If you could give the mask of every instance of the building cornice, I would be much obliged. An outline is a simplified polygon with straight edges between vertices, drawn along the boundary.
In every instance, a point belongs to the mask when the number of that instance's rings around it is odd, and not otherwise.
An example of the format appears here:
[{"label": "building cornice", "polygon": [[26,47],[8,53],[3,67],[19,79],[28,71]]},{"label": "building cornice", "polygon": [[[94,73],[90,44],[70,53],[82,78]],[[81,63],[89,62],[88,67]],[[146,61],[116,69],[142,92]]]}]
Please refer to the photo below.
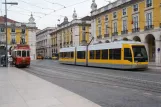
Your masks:
[{"label": "building cornice", "polygon": [[143,1],[145,0],[118,0],[114,2],[107,5],[96,10],[91,12],[91,18],[94,19],[95,17],[108,12],[108,13],[112,13],[110,12],[115,11],[121,8],[128,6],[137,2]]},{"label": "building cornice", "polygon": [[58,27],[51,33],[49,34],[52,35],[55,33],[70,27],[78,25],[78,26],[81,25],[91,26],[91,21],[89,21],[78,19],[76,19],[72,21],[67,24],[60,27]]}]

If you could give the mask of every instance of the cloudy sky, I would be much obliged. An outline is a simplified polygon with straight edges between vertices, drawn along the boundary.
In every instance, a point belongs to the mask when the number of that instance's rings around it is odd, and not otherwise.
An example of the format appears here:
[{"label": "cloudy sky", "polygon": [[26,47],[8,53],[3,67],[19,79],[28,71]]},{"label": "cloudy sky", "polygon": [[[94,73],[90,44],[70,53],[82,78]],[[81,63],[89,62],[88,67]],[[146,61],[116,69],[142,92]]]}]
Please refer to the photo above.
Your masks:
[{"label": "cloudy sky", "polygon": [[[59,24],[58,19],[60,19],[60,24],[63,20],[64,16],[67,16],[70,22],[72,20],[72,16],[74,9],[75,8],[79,18],[83,17],[87,15],[90,15],[91,7],[92,0],[7,0],[7,2],[18,2],[18,5],[16,6],[12,6],[8,5],[8,17],[14,20],[21,22],[28,22],[31,12],[32,12],[36,22],[38,28],[41,29],[45,28],[46,27],[53,27],[57,25],[55,24]],[[108,4],[108,2],[106,1],[113,1],[115,0],[95,0],[98,6],[98,8]],[[5,1],[6,0],[0,0],[0,16],[4,15],[5,13],[4,9],[4,5],[1,3]],[[64,8],[65,7],[67,8]]]}]

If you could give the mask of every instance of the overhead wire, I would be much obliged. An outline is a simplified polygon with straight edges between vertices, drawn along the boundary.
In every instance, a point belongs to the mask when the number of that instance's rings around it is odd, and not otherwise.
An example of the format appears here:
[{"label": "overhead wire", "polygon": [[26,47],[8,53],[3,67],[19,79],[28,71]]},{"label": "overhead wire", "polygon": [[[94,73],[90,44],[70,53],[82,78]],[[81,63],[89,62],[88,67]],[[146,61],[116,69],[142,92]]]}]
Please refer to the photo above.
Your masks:
[{"label": "overhead wire", "polygon": [[27,2],[23,0],[17,0],[19,1],[29,5],[32,6],[42,9],[51,10],[55,10],[50,8],[45,8],[31,3]]},{"label": "overhead wire", "polygon": [[[50,15],[55,12],[68,8],[73,6],[81,4],[85,2],[89,1],[91,0],[83,0],[83,1],[70,5],[66,6],[66,8],[61,8],[53,11],[44,16],[45,18],[45,16]],[[36,21],[38,21],[44,17],[41,18],[38,20]]]},{"label": "overhead wire", "polygon": [[47,0],[43,0],[45,1],[52,4],[56,4],[64,7],[65,9],[66,7],[66,6],[59,3],[51,2]]},{"label": "overhead wire", "polygon": [[38,14],[41,14],[46,15],[46,13],[33,11],[26,9],[18,7],[15,8],[18,8],[27,12]]}]

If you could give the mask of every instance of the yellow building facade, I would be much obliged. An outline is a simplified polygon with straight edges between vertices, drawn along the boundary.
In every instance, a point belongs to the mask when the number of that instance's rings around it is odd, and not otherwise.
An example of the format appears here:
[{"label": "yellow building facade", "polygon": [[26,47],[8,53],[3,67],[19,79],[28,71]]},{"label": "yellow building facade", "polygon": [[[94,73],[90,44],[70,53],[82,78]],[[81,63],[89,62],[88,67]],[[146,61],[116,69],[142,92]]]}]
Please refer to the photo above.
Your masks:
[{"label": "yellow building facade", "polygon": [[90,17],[88,16],[85,17],[81,19],[73,18],[74,19],[70,22],[68,22],[68,18],[66,16],[64,19],[63,23],[59,24],[57,28],[55,28],[55,30],[50,34],[51,36],[51,43],[52,45],[51,44],[52,49],[51,47],[51,52],[54,54],[58,54],[60,48],[71,47],[83,45],[87,45],[88,44],[91,33],[90,31],[91,27]]},{"label": "yellow building facade", "polygon": [[118,40],[132,40],[139,41],[145,43],[148,53],[149,57],[149,61],[154,62],[161,63],[161,54],[159,50],[161,47],[161,0],[118,0],[105,6],[98,9],[95,0],[93,0],[92,7],[91,5],[92,10],[91,15],[91,28],[92,34],[95,38],[94,44],[108,42],[112,42]]},{"label": "yellow building facade", "polygon": [[[35,21],[34,23],[35,20],[32,15],[32,13],[30,19],[29,17],[29,21],[28,23],[24,23],[18,22],[8,18],[7,21],[7,39],[8,47],[7,47],[9,51],[13,46],[14,46],[18,44],[26,44],[30,46],[31,52],[31,59],[36,59],[36,28],[37,30],[36,25]],[[1,45],[5,46],[6,42],[6,32],[5,21],[5,17],[1,16],[0,17],[0,45]]]}]

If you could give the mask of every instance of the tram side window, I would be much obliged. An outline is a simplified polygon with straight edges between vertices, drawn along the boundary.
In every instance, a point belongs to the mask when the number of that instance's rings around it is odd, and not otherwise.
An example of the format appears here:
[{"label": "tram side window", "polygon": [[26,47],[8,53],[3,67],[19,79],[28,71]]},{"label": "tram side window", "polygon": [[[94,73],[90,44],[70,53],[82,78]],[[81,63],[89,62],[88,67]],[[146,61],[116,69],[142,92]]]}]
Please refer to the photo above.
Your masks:
[{"label": "tram side window", "polygon": [[110,54],[109,58],[115,60],[121,60],[121,49],[110,49],[109,52],[109,56]]},{"label": "tram side window", "polygon": [[74,52],[71,52],[71,58],[74,58]]},{"label": "tram side window", "polygon": [[94,50],[91,50],[90,53],[90,59],[94,59]]},{"label": "tram side window", "polygon": [[80,59],[85,59],[85,51],[78,51],[77,54],[77,58]]},{"label": "tram side window", "polygon": [[106,50],[102,50],[102,59],[108,59],[108,49]]},{"label": "tram side window", "polygon": [[17,56],[20,57],[21,57],[21,51],[17,51]]},{"label": "tram side window", "polygon": [[30,51],[27,51],[27,57],[30,57]]},{"label": "tram side window", "polygon": [[22,57],[26,57],[26,51],[22,51]]},{"label": "tram side window", "polygon": [[100,56],[101,52],[100,50],[96,50],[96,59],[100,59],[100,58],[101,54]]},{"label": "tram side window", "polygon": [[67,58],[68,58],[72,57],[70,56],[70,52],[67,52]]},{"label": "tram side window", "polygon": [[124,48],[124,60],[128,60],[128,61],[132,62],[132,57],[131,50],[128,48]]}]

